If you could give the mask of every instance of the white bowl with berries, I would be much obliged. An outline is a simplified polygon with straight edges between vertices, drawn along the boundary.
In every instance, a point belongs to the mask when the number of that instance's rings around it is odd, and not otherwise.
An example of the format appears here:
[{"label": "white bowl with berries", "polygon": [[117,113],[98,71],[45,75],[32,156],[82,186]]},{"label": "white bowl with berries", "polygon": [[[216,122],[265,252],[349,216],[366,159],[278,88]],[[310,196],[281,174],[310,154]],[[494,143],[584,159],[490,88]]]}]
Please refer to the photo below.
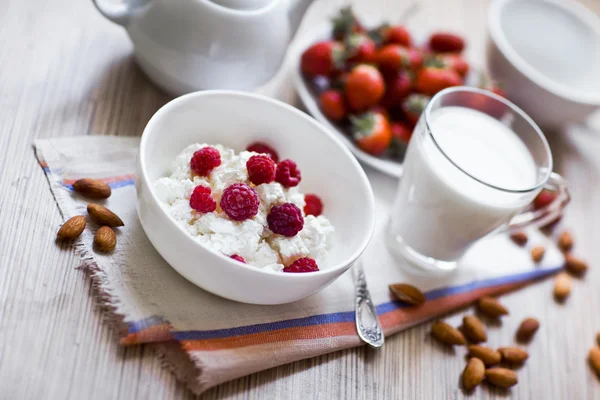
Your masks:
[{"label": "white bowl with berries", "polygon": [[502,90],[477,69],[472,68],[462,54],[467,44],[461,36],[451,32],[439,31],[408,30],[406,26],[399,24],[390,24],[383,20],[371,20],[369,24],[365,24],[361,15],[355,15],[350,7],[343,7],[332,21],[314,26],[295,41],[293,57],[297,62],[292,74],[294,85],[303,106],[316,119],[340,137],[360,162],[391,176],[402,177],[404,155],[416,124],[431,97],[446,88],[465,85],[479,87],[503,96]]},{"label": "white bowl with berries", "polygon": [[374,203],[372,190],[364,171],[341,141],[316,121],[289,105],[259,95],[230,91],[205,91],[182,96],[162,107],[147,124],[141,140],[136,183],[138,196],[137,210],[142,225],[153,246],[173,268],[191,282],[214,294],[237,301],[256,304],[282,304],[302,299],[324,288],[347,270],[366,248],[374,228]]}]

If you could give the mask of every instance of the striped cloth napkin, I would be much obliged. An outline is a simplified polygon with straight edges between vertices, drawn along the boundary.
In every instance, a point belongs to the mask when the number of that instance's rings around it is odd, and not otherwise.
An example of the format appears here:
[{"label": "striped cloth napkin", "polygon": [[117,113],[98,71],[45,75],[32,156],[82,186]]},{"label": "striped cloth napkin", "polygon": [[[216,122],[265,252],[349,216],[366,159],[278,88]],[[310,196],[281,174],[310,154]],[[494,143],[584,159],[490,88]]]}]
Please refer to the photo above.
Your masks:
[{"label": "striped cloth napkin", "polygon": [[[198,393],[227,380],[286,363],[360,345],[354,322],[354,282],[352,269],[323,291],[296,303],[274,306],[260,306],[237,303],[217,297],[191,284],[175,272],[154,249],[141,228],[135,208],[134,170],[139,138],[89,137],[37,140],[35,150],[59,209],[65,220],[75,215],[86,215],[86,201],[71,190],[74,180],[84,177],[100,179],[110,184],[114,194],[103,203],[118,214],[126,224],[118,231],[118,244],[113,254],[96,254],[92,248],[94,226],[86,230],[74,245],[90,272],[99,297],[121,329],[121,344],[126,345],[155,342],[158,350],[178,377]],[[384,244],[384,228],[397,184],[395,180],[374,171],[367,170],[376,197],[377,221],[373,240],[359,261],[364,267],[371,294],[386,335],[390,335],[468,304],[479,297],[508,291],[558,271],[564,262],[562,255],[547,238],[536,231],[531,231],[528,246],[545,245],[547,252],[542,263],[536,266],[532,262],[527,248],[519,248],[504,235],[494,236],[480,242],[469,251],[459,269],[452,274],[436,278],[408,274],[402,264],[390,256]],[[418,307],[407,307],[389,297],[388,284],[397,282],[410,282],[425,291],[428,302]]]}]

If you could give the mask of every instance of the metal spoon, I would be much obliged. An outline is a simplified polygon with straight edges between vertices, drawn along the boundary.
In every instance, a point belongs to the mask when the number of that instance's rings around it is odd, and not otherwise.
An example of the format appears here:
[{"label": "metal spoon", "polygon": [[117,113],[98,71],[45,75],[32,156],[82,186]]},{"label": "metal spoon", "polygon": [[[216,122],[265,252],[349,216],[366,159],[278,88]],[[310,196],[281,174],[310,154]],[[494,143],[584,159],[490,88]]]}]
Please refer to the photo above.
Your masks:
[{"label": "metal spoon", "polygon": [[384,338],[383,331],[376,314],[375,308],[371,300],[366,281],[362,265],[359,260],[353,268],[355,275],[355,318],[357,331],[360,338],[366,343],[375,348],[381,347],[384,342]]}]

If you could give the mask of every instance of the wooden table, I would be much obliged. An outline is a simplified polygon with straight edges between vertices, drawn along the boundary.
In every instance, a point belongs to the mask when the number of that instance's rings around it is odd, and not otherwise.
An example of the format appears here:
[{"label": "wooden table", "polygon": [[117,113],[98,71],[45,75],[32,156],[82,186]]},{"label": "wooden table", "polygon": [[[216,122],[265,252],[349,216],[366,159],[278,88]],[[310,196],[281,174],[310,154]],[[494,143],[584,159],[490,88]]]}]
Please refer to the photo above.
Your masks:
[{"label": "wooden table", "polygon": [[[36,1],[4,0],[0,2],[0,399],[64,398],[73,399],[193,398],[192,394],[163,367],[150,346],[119,347],[116,333],[103,320],[103,310],[95,305],[87,273],[76,267],[81,263],[70,247],[54,243],[55,232],[62,221],[42,171],[36,161],[31,147],[33,139],[61,136],[90,135],[140,135],[150,116],[170,98],[152,85],[133,62],[131,45],[123,30],[101,18],[89,1],[49,0]],[[600,380],[593,375],[585,359],[596,332],[600,331],[600,211],[600,136],[578,132],[568,137],[551,137],[557,170],[569,177],[574,200],[564,221],[575,232],[577,253],[589,259],[592,269],[584,280],[576,281],[573,294],[563,306],[552,301],[552,281],[543,282],[502,298],[512,313],[500,325],[489,328],[489,344],[510,344],[519,321],[529,315],[537,317],[543,325],[529,348],[531,359],[518,371],[520,383],[508,393],[484,386],[477,389],[473,398],[600,399]],[[444,399],[464,397],[458,382],[465,360],[431,341],[427,323],[390,338],[380,352],[360,347],[290,364],[230,382],[207,392],[203,398],[258,399],[302,398],[307,399]],[[486,0],[430,0],[421,2],[427,25],[458,29],[469,35],[469,57],[481,59],[484,49]],[[588,5],[600,12],[598,0],[587,0]],[[454,322],[462,316],[461,312],[450,318]]]}]

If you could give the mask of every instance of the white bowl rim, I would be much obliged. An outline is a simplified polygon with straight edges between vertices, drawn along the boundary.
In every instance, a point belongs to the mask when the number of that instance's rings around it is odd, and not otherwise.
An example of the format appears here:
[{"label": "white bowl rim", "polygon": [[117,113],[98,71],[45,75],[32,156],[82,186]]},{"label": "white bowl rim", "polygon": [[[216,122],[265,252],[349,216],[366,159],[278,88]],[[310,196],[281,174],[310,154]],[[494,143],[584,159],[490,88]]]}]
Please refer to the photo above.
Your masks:
[{"label": "white bowl rim", "polygon": [[[523,59],[513,48],[504,34],[503,27],[500,21],[499,14],[507,4],[520,0],[494,0],[490,6],[488,14],[488,20],[489,32],[492,39],[497,45],[499,49],[516,68],[529,79],[539,86],[558,97],[574,102],[589,105],[600,105],[600,93],[594,93],[590,94],[579,91],[557,83],[540,72]],[[598,41],[600,44],[600,18],[580,3],[570,0],[542,0],[546,3],[551,3],[577,18],[584,23],[595,32],[598,37]]]},{"label": "white bowl rim", "polygon": [[368,227],[363,239],[354,252],[337,265],[329,266],[325,269],[309,273],[283,273],[279,271],[267,270],[236,261],[225,255],[199,243],[168,215],[166,215],[169,220],[183,235],[192,244],[200,247],[230,263],[233,267],[253,271],[260,274],[277,275],[284,279],[308,279],[312,276],[328,275],[340,270],[347,268],[360,257],[371,240],[375,226],[375,205],[373,191],[365,172],[356,159],[339,138],[322,126],[318,121],[294,107],[286,103],[263,95],[247,92],[231,90],[204,90],[190,93],[176,98],[161,107],[151,118],[144,129],[141,138],[138,156],[142,174],[141,178],[148,188],[154,202],[158,205],[162,212],[166,214],[154,192],[153,183],[149,181],[146,171],[145,159],[142,155],[145,151],[148,136],[147,132],[152,132],[154,127],[163,116],[181,104],[193,98],[203,97],[222,96],[240,97],[269,103],[293,113],[305,119],[317,129],[323,132],[326,137],[337,145],[356,167],[359,179],[364,187],[368,190],[367,196],[368,202],[365,206],[365,212],[368,212]]}]

